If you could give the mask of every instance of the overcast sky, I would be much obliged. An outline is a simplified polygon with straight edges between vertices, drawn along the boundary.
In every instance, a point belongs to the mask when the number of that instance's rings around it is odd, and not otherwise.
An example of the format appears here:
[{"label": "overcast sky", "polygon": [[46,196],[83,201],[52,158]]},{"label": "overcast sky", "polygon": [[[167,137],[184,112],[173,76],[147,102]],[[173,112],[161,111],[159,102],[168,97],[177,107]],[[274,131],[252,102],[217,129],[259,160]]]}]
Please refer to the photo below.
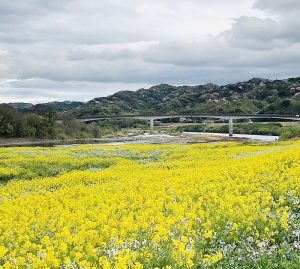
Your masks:
[{"label": "overcast sky", "polygon": [[0,102],[24,101],[36,103],[57,100],[87,100],[101,96],[105,96],[120,90],[136,90],[142,87],[146,88],[161,83],[180,85],[186,84],[191,85],[212,82],[219,84],[249,79],[253,77],[277,78],[300,77],[300,0],[144,0],[0,0]]}]

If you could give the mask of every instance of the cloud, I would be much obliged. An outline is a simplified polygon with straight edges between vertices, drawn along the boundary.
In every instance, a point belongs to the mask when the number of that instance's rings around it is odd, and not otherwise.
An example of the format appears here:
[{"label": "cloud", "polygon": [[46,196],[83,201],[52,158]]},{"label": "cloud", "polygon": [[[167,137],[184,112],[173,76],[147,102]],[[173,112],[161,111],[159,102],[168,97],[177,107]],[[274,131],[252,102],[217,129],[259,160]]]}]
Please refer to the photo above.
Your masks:
[{"label": "cloud", "polygon": [[[212,0],[209,4],[204,0],[172,1],[168,0],[164,1],[155,0],[151,1],[145,0],[118,0],[114,1],[100,0],[83,1],[79,0],[55,0],[51,1],[33,0],[22,2],[15,0],[10,1],[0,0],[0,40],[12,43],[25,43],[54,41],[91,44],[147,41],[160,40],[172,40],[180,38],[187,38],[204,36],[210,34],[215,34],[231,25],[228,19],[241,11],[231,1],[225,0],[220,3],[216,0]],[[231,15],[222,12],[222,7],[231,8]]]},{"label": "cloud", "polygon": [[247,79],[254,76],[276,78],[299,76],[300,64],[300,40],[299,1],[255,0],[236,1],[228,0],[221,1],[215,0],[208,1],[200,0],[152,0],[116,0],[112,1],[102,0],[55,0],[51,1],[35,0],[22,1],[12,0],[8,1],[0,0],[0,81],[7,81],[0,85],[0,100],[30,99],[34,100],[73,99],[84,100],[98,96],[106,95],[122,89],[134,89],[160,83],[181,84],[199,84],[207,82],[225,83]]},{"label": "cloud", "polygon": [[[45,79],[23,79],[16,80],[10,79],[12,80],[0,81],[0,85],[1,89],[0,94],[0,102],[10,102],[14,101],[19,102],[29,102],[36,103],[43,102],[71,100],[71,101],[78,100],[87,101],[91,99],[91,96],[106,96],[114,92],[121,90],[127,90],[140,88],[144,86],[150,87],[151,85],[134,83],[130,84],[118,83],[104,83],[94,82],[72,81],[62,82]],[[47,95],[44,94],[46,90]]]},{"label": "cloud", "polygon": [[255,3],[254,7],[264,10],[267,10],[277,14],[295,12],[299,12],[300,10],[300,2],[297,0],[283,0],[285,1],[279,0],[259,0]]}]

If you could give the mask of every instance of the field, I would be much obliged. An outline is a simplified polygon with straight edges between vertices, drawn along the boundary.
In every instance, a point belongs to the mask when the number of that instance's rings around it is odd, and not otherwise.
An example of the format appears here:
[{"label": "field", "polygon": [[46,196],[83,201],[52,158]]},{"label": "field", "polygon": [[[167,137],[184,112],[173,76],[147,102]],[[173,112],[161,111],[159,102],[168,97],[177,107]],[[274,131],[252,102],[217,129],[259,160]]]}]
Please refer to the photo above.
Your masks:
[{"label": "field", "polygon": [[175,145],[130,145],[102,146],[98,145],[61,148],[0,148],[0,268],[114,268],[118,269],[135,268],[165,268],[300,268],[300,142],[281,142],[272,144],[244,144],[234,143]]}]

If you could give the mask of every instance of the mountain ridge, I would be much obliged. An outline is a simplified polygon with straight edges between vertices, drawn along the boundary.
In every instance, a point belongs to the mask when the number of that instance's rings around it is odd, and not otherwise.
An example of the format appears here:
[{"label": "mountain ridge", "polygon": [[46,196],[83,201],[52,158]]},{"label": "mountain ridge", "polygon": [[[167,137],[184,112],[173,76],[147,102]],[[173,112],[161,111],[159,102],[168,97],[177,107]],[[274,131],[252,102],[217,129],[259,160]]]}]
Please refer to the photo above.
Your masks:
[{"label": "mountain ridge", "polygon": [[66,113],[70,113],[79,118],[100,116],[123,115],[135,115],[142,114],[146,115],[159,114],[177,114],[184,113],[191,114],[200,113],[223,114],[300,114],[300,77],[273,80],[261,78],[253,78],[247,81],[242,81],[221,85],[211,83],[189,86],[185,85],[181,86],[175,86],[167,84],[163,84],[155,85],[147,89],[142,88],[135,91],[119,91],[106,97],[97,97],[86,102],[73,101],[53,102],[34,105],[23,110],[30,112],[37,112],[47,110],[52,110],[61,114]]},{"label": "mountain ridge", "polygon": [[155,114],[159,113],[163,114],[194,113],[211,113],[226,114],[230,113],[239,114],[300,114],[300,77],[281,80],[272,80],[260,78],[253,78],[247,81],[242,81],[235,83],[220,85],[209,83],[203,85],[185,86],[175,86],[167,84],[161,84],[153,86],[148,89],[143,88],[136,91],[120,91],[106,97],[101,97],[95,98],[75,109],[71,111],[76,117],[119,115],[124,114],[128,115],[133,114]]}]

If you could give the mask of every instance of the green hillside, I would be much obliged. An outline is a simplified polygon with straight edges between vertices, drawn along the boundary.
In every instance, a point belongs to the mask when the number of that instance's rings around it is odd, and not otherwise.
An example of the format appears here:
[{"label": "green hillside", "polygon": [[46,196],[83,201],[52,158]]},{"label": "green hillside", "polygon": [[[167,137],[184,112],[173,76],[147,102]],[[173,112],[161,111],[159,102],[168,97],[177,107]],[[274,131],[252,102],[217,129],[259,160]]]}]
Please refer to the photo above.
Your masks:
[{"label": "green hillside", "polygon": [[181,113],[192,114],[198,113],[225,114],[290,114],[292,115],[300,113],[300,78],[293,78],[285,80],[273,80],[254,78],[250,80],[221,86],[214,84],[209,84],[194,86],[174,86],[166,84],[162,84],[154,86],[149,89],[140,89],[136,91],[121,91],[107,97],[99,97],[69,110],[78,118],[94,116],[126,115],[135,114],[177,114]]}]

